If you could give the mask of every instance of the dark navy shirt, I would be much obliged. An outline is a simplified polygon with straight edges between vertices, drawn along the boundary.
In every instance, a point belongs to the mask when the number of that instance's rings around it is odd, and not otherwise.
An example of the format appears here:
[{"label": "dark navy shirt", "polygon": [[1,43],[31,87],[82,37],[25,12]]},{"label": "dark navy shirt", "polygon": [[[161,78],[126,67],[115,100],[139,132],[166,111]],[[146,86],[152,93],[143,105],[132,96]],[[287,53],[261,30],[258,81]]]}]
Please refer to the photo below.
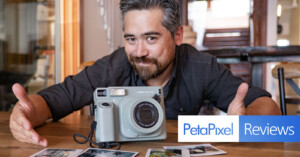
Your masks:
[{"label": "dark navy shirt", "polygon": [[[177,119],[177,115],[190,114],[198,114],[204,100],[208,100],[221,110],[226,112],[229,104],[235,96],[238,86],[244,81],[237,77],[233,76],[231,72],[222,64],[218,64],[215,57],[205,53],[197,51],[195,48],[189,45],[184,44],[176,47],[174,68],[170,79],[163,89],[166,115],[167,119]],[[118,86],[147,86],[133,69],[128,61],[124,48],[120,48],[111,54],[96,61],[94,65],[87,67],[77,75],[67,77],[62,83],[54,85],[48,88],[43,90],[38,93],[45,99],[51,111],[53,119],[57,120],[75,111],[80,109],[84,106],[92,103],[94,90],[99,87]],[[272,96],[267,92],[259,88],[250,85],[245,101],[246,107],[257,98],[263,96]]]}]

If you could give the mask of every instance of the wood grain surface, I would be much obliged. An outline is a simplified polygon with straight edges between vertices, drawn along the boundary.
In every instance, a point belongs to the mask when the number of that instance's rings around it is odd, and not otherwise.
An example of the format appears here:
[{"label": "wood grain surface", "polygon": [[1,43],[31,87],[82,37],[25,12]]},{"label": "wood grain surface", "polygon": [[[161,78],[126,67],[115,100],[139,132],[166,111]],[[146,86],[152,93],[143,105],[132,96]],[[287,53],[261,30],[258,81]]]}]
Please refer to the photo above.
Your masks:
[{"label": "wood grain surface", "polygon": [[[48,139],[48,148],[57,148],[80,149],[85,149],[89,147],[89,144],[77,144],[73,139],[73,133],[79,133],[87,136],[90,130],[90,123],[93,119],[92,117],[80,115],[78,112],[76,112],[58,121],[60,122],[48,122],[41,127],[37,128],[37,132]],[[243,156],[250,157],[270,157],[295,156],[300,156],[300,143],[287,143],[275,142],[265,143],[261,142],[253,143],[231,143],[227,142],[225,143],[209,143],[214,146],[227,152],[225,155],[216,155],[224,157],[226,156],[237,157]],[[20,142],[14,139],[9,129],[9,119],[10,113],[6,112],[0,112],[0,157],[16,157],[29,156],[45,148],[44,147]],[[131,142],[122,143],[121,150],[132,151],[139,152],[138,156],[145,156],[145,154],[149,148],[161,148],[165,146],[205,144],[203,143],[177,143],[177,120],[167,120],[167,128],[168,136],[166,140],[160,141]]]}]

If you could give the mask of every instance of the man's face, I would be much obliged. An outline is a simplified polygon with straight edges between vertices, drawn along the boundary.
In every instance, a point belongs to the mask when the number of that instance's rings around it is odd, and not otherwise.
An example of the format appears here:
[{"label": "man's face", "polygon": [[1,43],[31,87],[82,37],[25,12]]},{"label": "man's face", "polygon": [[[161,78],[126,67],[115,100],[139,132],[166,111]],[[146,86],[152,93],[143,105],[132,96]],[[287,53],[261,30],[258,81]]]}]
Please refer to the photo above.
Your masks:
[{"label": "man's face", "polygon": [[156,9],[144,10],[133,10],[126,13],[124,20],[124,27],[125,49],[128,59],[131,64],[141,78],[145,81],[150,79],[155,78],[161,74],[172,65],[174,59],[175,51],[175,41],[172,37],[170,32],[162,25],[162,21],[163,13],[161,9],[155,8]]}]

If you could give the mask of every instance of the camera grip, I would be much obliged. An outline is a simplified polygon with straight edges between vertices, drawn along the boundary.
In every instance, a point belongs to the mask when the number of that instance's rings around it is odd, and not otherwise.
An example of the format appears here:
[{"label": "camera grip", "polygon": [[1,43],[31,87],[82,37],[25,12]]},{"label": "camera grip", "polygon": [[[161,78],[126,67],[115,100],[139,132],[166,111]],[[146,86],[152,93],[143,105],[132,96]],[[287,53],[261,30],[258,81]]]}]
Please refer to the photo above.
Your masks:
[{"label": "camera grip", "polygon": [[97,120],[96,120],[98,124],[97,123],[96,134],[96,139],[100,142],[108,142],[115,141],[115,135],[114,116],[114,107],[113,102],[99,102],[97,107],[98,113]]}]

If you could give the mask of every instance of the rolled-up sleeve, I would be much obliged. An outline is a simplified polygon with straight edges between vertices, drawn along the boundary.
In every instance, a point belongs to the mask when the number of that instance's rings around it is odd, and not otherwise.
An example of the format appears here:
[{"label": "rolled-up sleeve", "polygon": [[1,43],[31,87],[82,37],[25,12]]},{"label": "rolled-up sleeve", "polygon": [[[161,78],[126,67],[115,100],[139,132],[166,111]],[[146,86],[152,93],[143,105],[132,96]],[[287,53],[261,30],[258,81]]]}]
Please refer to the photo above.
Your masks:
[{"label": "rolled-up sleeve", "polygon": [[65,80],[61,83],[54,85],[37,93],[44,98],[48,105],[52,114],[53,120],[57,120],[73,112],[82,108],[83,106],[91,104],[93,100],[93,94],[94,90],[98,87],[105,87],[107,81],[106,77],[107,65],[105,58],[97,61],[93,66],[87,67],[78,74],[73,76],[69,76],[65,78]]},{"label": "rolled-up sleeve", "polygon": [[[244,82],[241,78],[234,76],[224,65],[220,64],[218,64],[216,58],[212,57],[211,59],[211,63],[208,69],[206,70],[210,70],[207,81],[208,96],[211,101],[215,104],[217,108],[221,109],[223,111],[227,112],[228,107],[231,102],[234,98],[236,94],[236,92],[240,84]],[[256,99],[260,97],[266,96],[271,97],[270,93],[260,88],[249,85],[249,88],[246,96],[244,100],[245,106],[246,107],[250,104]]]}]

